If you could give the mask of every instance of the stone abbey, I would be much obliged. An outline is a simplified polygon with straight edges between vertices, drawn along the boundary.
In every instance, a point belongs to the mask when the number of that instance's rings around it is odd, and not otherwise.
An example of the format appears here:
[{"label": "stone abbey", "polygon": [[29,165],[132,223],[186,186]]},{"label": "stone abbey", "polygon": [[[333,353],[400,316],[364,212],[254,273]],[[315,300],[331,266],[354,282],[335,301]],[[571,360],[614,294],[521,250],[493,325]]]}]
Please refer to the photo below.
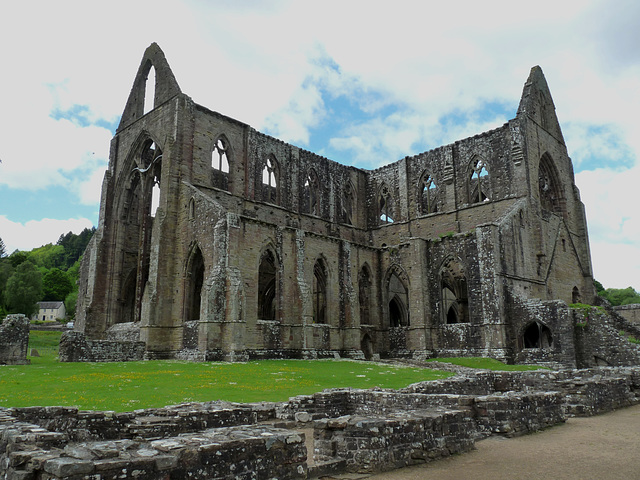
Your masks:
[{"label": "stone abbey", "polygon": [[[585,214],[549,89],[540,67],[531,68],[515,118],[496,129],[370,170],[342,165],[259,132],[248,125],[197,104],[181,90],[160,48],[154,43],[145,52],[111,147],[109,166],[103,181],[99,227],[83,258],[75,331],[88,341],[122,339],[123,331],[142,348],[144,358],[187,358],[197,360],[227,360],[256,358],[379,357],[489,356],[511,362],[524,361],[576,364],[575,322],[568,304],[594,302],[595,296]],[[153,108],[145,112],[145,92],[153,96]],[[152,68],[155,72],[155,85],[146,86]]]}]

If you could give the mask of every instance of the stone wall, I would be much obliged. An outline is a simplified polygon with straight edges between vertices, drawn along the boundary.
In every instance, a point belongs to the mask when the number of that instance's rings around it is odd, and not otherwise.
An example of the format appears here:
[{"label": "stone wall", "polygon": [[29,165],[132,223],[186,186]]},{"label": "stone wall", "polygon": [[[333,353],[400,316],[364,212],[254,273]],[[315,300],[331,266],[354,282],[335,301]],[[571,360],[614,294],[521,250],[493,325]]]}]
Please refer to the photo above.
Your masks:
[{"label": "stone wall", "polygon": [[632,304],[628,305],[617,306],[613,307],[614,311],[631,323],[640,326],[640,304]]},{"label": "stone wall", "polygon": [[144,359],[145,351],[145,343],[138,341],[93,340],[88,340],[83,333],[74,331],[67,331],[62,334],[59,346],[59,360],[63,362],[107,362],[138,361]]},{"label": "stone wall", "polygon": [[601,367],[587,370],[516,372],[465,371],[449,379],[419,383],[398,391],[382,389],[336,389],[293,398],[281,404],[235,404],[223,402],[195,403],[123,413],[79,411],[75,408],[59,407],[0,408],[0,478],[91,480],[123,478],[203,478],[224,479],[248,476],[258,479],[316,478],[326,472],[378,472],[424,462],[472,449],[476,440],[488,435],[514,436],[536,431],[564,421],[567,415],[594,415],[640,402],[640,367],[617,368]]},{"label": "stone wall", "polygon": [[29,335],[29,319],[23,315],[8,315],[0,324],[0,364],[27,364],[31,362],[27,358]]}]

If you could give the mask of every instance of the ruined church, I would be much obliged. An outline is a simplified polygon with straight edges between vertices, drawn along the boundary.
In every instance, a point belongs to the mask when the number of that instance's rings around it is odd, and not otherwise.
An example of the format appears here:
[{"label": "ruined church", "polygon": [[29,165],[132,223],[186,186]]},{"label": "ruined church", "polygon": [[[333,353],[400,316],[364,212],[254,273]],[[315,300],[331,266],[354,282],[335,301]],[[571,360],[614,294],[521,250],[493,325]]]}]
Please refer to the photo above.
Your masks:
[{"label": "ruined church", "polygon": [[567,304],[593,301],[595,296],[585,214],[549,89],[540,67],[531,68],[515,117],[499,128],[369,170],[341,164],[259,132],[248,125],[196,103],[181,90],[161,49],[154,43],[145,52],[110,149],[109,165],[103,181],[98,229],[84,255],[75,329],[89,340],[109,340],[113,332],[125,327],[143,347],[144,358],[184,358],[198,360],[231,360],[260,358],[381,357],[489,356],[510,362],[525,361],[572,363],[575,354],[574,325]]}]

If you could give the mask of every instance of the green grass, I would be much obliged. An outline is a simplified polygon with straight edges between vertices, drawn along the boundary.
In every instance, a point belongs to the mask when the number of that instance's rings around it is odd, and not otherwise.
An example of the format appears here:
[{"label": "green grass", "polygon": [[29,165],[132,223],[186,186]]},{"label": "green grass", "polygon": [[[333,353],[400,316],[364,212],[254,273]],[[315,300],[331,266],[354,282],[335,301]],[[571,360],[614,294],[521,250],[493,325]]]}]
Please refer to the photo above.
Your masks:
[{"label": "green grass", "polygon": [[530,365],[510,365],[491,358],[481,357],[453,357],[451,358],[436,358],[428,360],[426,362],[434,361],[452,364],[471,368],[492,370],[497,371],[524,371],[537,370],[543,368],[538,366]]},{"label": "green grass", "polygon": [[294,395],[310,394],[329,388],[345,387],[368,388],[376,386],[386,388],[401,388],[415,382],[449,377],[450,373],[415,367],[399,367],[366,362],[326,360],[273,360],[231,364],[215,362],[198,363],[178,361],[159,361],[108,363],[58,363],[53,355],[43,354],[40,350],[53,349],[56,341],[51,332],[32,332],[30,345],[40,351],[41,357],[31,358],[32,365],[0,366],[0,406],[74,406],[81,409],[127,411],[143,408],[159,407],[193,401],[226,400],[236,402],[283,401]]}]

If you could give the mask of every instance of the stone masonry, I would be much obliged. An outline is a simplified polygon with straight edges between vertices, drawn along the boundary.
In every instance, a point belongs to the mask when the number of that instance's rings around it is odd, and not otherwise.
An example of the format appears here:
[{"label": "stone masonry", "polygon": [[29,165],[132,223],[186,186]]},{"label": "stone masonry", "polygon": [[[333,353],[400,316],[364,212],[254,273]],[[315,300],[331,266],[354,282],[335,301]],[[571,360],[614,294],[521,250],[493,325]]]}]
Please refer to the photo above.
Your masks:
[{"label": "stone masonry", "polygon": [[[120,322],[135,326],[146,358],[185,358],[197,360],[241,360],[251,358],[308,358],[342,356],[354,358],[425,357],[460,355],[485,355],[512,362],[524,357],[575,367],[575,341],[569,304],[595,302],[585,214],[548,86],[540,67],[531,68],[515,117],[496,129],[396,161],[372,171],[342,165],[259,132],[248,125],[197,104],[181,90],[161,49],[154,43],[145,52],[111,146],[109,166],[103,181],[99,226],[83,257],[75,330],[92,342],[110,341],[110,330]],[[144,111],[145,97],[154,99],[152,110]],[[146,81],[152,68],[155,72],[155,84]]]},{"label": "stone masonry", "polygon": [[443,380],[417,383],[401,390],[375,389],[366,390],[344,389],[327,390],[313,395],[295,397],[284,403],[236,404],[221,402],[195,403],[123,413],[83,411],[68,407],[0,408],[0,478],[8,480],[97,480],[123,478],[154,479],[201,478],[216,479],[306,479],[347,472],[372,473],[427,462],[472,449],[476,440],[492,435],[511,437],[537,431],[562,422],[569,416],[589,416],[640,403],[640,367],[597,367],[589,370],[540,370],[532,372],[500,372],[460,370],[457,375]]},{"label": "stone masonry", "polygon": [[0,324],[0,364],[27,364],[31,362],[27,358],[29,335],[29,319],[23,315],[8,315]]}]

